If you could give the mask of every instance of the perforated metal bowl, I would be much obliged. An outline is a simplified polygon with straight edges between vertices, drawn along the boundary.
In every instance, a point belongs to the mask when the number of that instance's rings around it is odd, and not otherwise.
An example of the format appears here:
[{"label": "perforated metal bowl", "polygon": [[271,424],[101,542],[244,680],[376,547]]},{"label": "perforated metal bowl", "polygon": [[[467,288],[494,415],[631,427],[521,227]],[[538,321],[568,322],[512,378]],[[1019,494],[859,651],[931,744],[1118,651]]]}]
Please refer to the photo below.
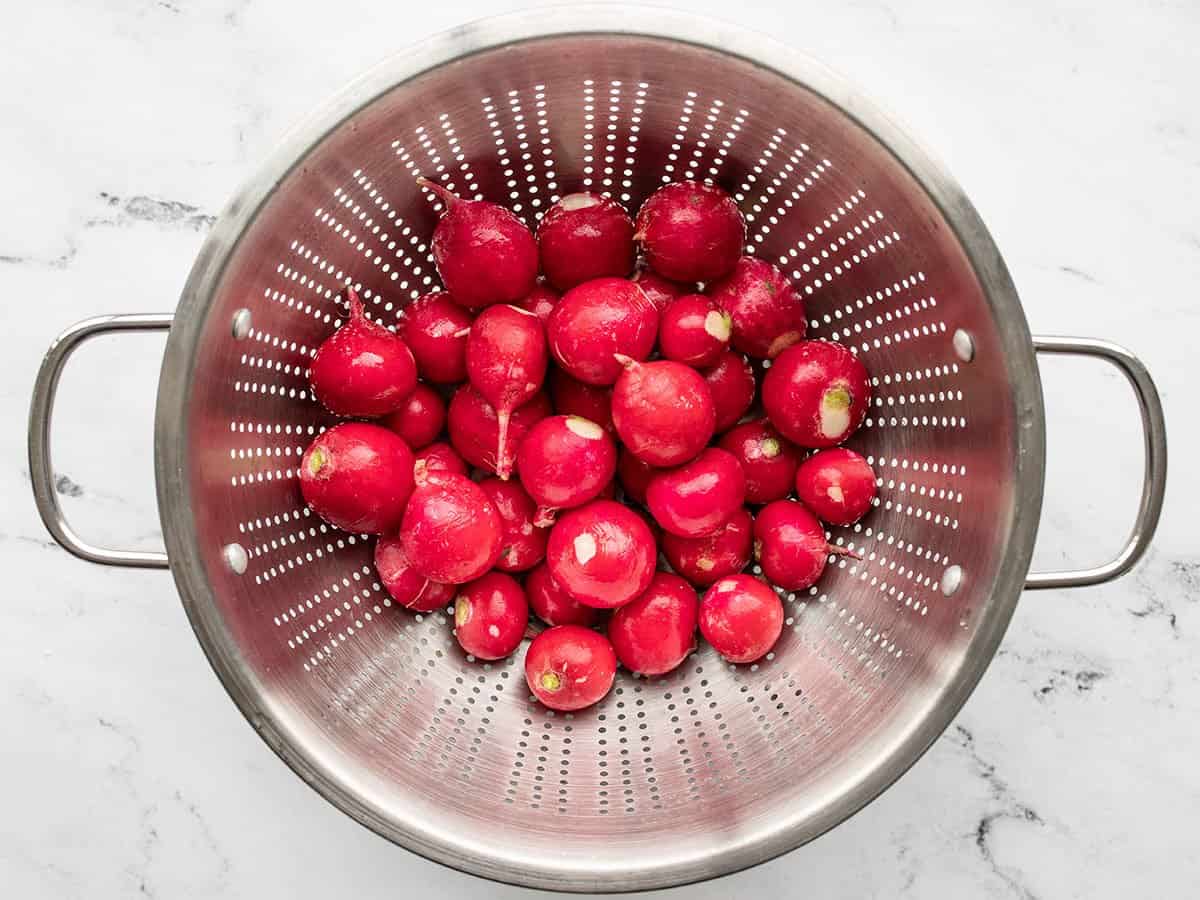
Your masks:
[{"label": "perforated metal bowl", "polygon": [[[430,858],[489,878],[547,888],[602,891],[659,887],[715,876],[767,859],[813,838],[859,809],[909,767],[947,725],[991,659],[1022,588],[1094,583],[1124,572],[1143,551],[1157,520],[1166,472],[1160,403],[1142,365],[1114,345],[1071,339],[1031,339],[1013,285],[985,228],[950,176],[850,87],[808,59],[759,36],[676,13],[611,8],[541,10],[458,29],[382,64],[299,129],[218,219],[173,316],[120,316],[80,323],[49,352],[31,415],[31,472],[48,528],[71,552],[101,563],[171,567],[198,637],[231,696],[273,750],[332,803],[383,835]],[[808,304],[811,335],[845,341],[872,371],[875,407],[852,444],[870,457],[881,478],[879,506],[858,526],[832,531],[832,541],[861,551],[862,561],[839,559],[816,589],[786,597],[786,629],[775,651],[757,666],[731,667],[703,647],[671,676],[646,680],[621,675],[608,699],[592,711],[558,716],[531,700],[521,675],[522,652],[499,664],[471,664],[455,647],[445,615],[414,616],[393,607],[374,577],[368,540],[325,527],[303,507],[294,477],[302,448],[329,420],[310,398],[304,374],[316,346],[339,323],[338,289],[356,283],[375,317],[392,323],[409,300],[436,284],[427,243],[437,212],[413,181],[423,173],[467,194],[507,202],[531,224],[558,195],[586,187],[611,193],[632,208],[664,181],[709,178],[734,193],[749,222],[751,251],[785,268]],[[107,329],[171,327],[159,391],[155,462],[167,555],[120,552],[86,545],[66,525],[57,507],[48,452],[49,417],[60,367],[78,342]],[[1123,368],[1139,395],[1147,439],[1146,486],[1133,536],[1116,560],[1095,570],[1027,576],[1043,488],[1044,421],[1035,349],[1098,355]]]}]

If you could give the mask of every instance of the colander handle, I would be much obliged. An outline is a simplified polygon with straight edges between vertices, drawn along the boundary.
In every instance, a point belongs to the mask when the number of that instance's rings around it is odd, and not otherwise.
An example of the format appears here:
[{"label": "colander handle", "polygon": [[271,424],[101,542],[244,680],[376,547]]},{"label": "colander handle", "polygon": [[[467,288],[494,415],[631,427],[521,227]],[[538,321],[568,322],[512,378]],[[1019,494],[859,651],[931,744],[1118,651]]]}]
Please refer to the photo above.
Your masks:
[{"label": "colander handle", "polygon": [[173,318],[172,314],[133,314],[97,317],[76,323],[60,335],[49,348],[37,375],[31,403],[28,437],[29,463],[34,496],[42,520],[52,537],[65,549],[76,556],[92,562],[117,566],[148,568],[167,568],[168,560],[166,553],[120,550],[94,546],[81,539],[66,522],[54,483],[54,472],[50,454],[50,432],[53,409],[62,369],[74,351],[87,340],[109,332],[156,331],[169,329]]},{"label": "colander handle", "polygon": [[1138,401],[1144,436],[1144,465],[1142,493],[1132,532],[1119,554],[1106,564],[1087,569],[1033,573],[1028,575],[1025,586],[1028,590],[1095,585],[1112,580],[1129,570],[1144,555],[1158,524],[1164,497],[1167,467],[1167,447],[1164,415],[1158,391],[1148,371],[1139,359],[1123,347],[1106,341],[1074,337],[1041,336],[1033,338],[1034,348],[1041,353],[1088,356],[1105,361],[1120,370],[1133,388]]}]

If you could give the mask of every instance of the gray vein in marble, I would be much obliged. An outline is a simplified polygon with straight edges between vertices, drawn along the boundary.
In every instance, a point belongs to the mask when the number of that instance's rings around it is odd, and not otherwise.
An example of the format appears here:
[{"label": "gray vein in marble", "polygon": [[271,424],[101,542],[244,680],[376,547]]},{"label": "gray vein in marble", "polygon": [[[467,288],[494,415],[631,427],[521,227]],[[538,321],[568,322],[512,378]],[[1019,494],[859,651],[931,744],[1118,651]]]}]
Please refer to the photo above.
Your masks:
[{"label": "gray vein in marble", "polygon": [[48,538],[42,538],[24,535],[12,535],[4,533],[0,533],[0,542],[9,541],[14,541],[29,544],[46,549],[56,549],[60,546],[53,540]]},{"label": "gray vein in marble", "polygon": [[1091,692],[1098,682],[1109,677],[1112,673],[1095,662],[1073,654],[1070,660],[1071,665],[1064,665],[1062,660],[1049,653],[1026,654],[1011,649],[1003,648],[996,653],[997,658],[1013,659],[1029,667],[1048,668],[1048,673],[1037,678],[1041,683],[1033,688],[1034,698],[1045,703],[1063,691],[1078,696]]},{"label": "gray vein in marble", "polygon": [[[1167,623],[1173,638],[1178,639],[1180,635],[1177,613],[1173,601],[1174,590],[1165,591],[1162,585],[1151,580],[1147,575],[1147,568],[1138,569],[1132,580],[1144,602],[1140,607],[1127,610],[1131,615],[1139,619],[1162,619]],[[1186,601],[1195,602],[1200,594],[1200,561],[1170,560],[1167,571],[1169,586],[1180,588],[1178,592]]]},{"label": "gray vein in marble", "polygon": [[1027,900],[1036,900],[1036,894],[1022,881],[1020,871],[1002,866],[995,857],[991,841],[993,825],[998,821],[1006,820],[1044,826],[1045,822],[1035,810],[1015,797],[1006,783],[997,775],[995,764],[983,759],[976,748],[973,733],[960,724],[955,724],[945,737],[965,751],[977,774],[986,785],[994,808],[981,817],[974,832],[974,842],[981,856],[996,876],[1011,888],[1015,894]]},{"label": "gray vein in marble", "polygon": [[88,220],[86,227],[120,226],[130,221],[141,221],[164,225],[188,228],[195,231],[204,231],[211,227],[216,220],[215,216],[203,213],[196,206],[175,200],[169,200],[140,195],[124,199],[106,192],[101,192],[99,196],[109,208],[116,209],[116,216],[97,217]]},{"label": "gray vein in marble", "polygon": [[68,476],[60,473],[55,480],[55,488],[58,494],[74,497],[81,497],[84,493],[82,486],[75,482]]},{"label": "gray vein in marble", "polygon": [[238,0],[233,5],[231,9],[224,14],[224,22],[229,26],[235,28],[239,26],[241,22],[241,15],[250,5],[251,0]]},{"label": "gray vein in marble", "polygon": [[1098,279],[1085,271],[1071,266],[1060,265],[1057,269],[1061,272],[1075,277],[1089,283],[1095,284],[1099,283]]},{"label": "gray vein in marble", "polygon": [[107,767],[114,781],[122,785],[139,811],[139,820],[142,831],[138,841],[140,860],[136,865],[128,867],[130,880],[137,885],[140,894],[154,898],[156,894],[150,882],[148,869],[154,860],[156,847],[160,844],[159,834],[152,820],[157,808],[155,804],[148,804],[143,801],[134,782],[134,762],[141,754],[142,749],[140,740],[135,734],[113,720],[98,715],[96,720],[100,727],[110,732],[127,744],[127,751]]},{"label": "gray vein in marble", "polygon": [[[203,233],[214,225],[217,216],[203,212],[199,207],[180,201],[141,195],[124,198],[102,191],[98,196],[106,210],[105,214],[88,218],[83,224],[83,229],[122,227],[134,223],[143,222],[171,228],[180,228]],[[67,236],[65,240],[66,250],[54,257],[13,254],[0,254],[0,264],[41,266],[54,269],[67,269],[79,253],[79,247],[75,236]]]},{"label": "gray vein in marble", "polygon": [[189,815],[194,822],[205,844],[217,859],[219,864],[217,880],[222,886],[228,882],[232,866],[230,859],[221,848],[212,830],[204,818],[196,804],[186,800],[180,791],[175,790],[174,797]]},{"label": "gray vein in marble", "polygon": [[78,247],[72,242],[68,240],[68,246],[65,252],[55,257],[45,258],[33,256],[11,255],[0,255],[0,263],[12,265],[39,265],[54,269],[66,269],[78,254]]}]

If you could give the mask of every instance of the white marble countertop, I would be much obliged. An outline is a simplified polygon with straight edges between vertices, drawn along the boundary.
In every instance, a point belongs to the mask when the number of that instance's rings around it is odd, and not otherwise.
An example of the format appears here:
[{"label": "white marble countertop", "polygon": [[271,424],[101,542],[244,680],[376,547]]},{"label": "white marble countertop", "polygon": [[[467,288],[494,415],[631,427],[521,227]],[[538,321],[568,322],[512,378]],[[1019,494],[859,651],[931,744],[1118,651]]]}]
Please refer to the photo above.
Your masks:
[{"label": "white marble countertop", "polygon": [[[1101,589],[1025,594],[996,661],[954,725],[921,762],[871,807],[811,846],[732,879],[686,889],[687,896],[958,897],[1163,897],[1192,895],[1200,879],[1193,812],[1200,806],[1200,541],[1189,510],[1198,495],[1195,334],[1200,318],[1200,109],[1193,94],[1200,79],[1200,6],[1185,0],[1117,4],[912,2],[774,3],[746,0],[735,9],[741,21],[809,50],[858,82],[944,158],[976,203],[1005,253],[1035,331],[1114,337],[1142,354],[1164,393],[1174,463],[1162,525],[1153,550],[1132,575]],[[433,31],[515,4],[439,2],[414,17],[400,4],[345,0],[332,6],[271,0],[122,0],[103,4],[45,0],[8,15],[0,39],[0,201],[0,293],[6,302],[2,440],[0,554],[7,585],[0,620],[0,885],[8,898],[376,897],[414,893],[455,898],[533,897],[440,868],[386,843],[335,811],[280,764],[227,700],[193,637],[167,573],[101,569],[70,558],[45,536],[30,499],[23,424],[34,373],[45,346],[65,324],[96,313],[170,310],[215,213],[290,123],[374,60]],[[63,380],[55,449],[68,511],[82,532],[149,549],[159,541],[152,481],[151,420],[162,338],[145,336],[86,348]],[[1097,562],[1123,539],[1134,506],[1141,462],[1132,401],[1118,377],[1082,362],[1046,363],[1050,479],[1036,563]],[[695,10],[730,17],[728,5],[700,1]]]}]

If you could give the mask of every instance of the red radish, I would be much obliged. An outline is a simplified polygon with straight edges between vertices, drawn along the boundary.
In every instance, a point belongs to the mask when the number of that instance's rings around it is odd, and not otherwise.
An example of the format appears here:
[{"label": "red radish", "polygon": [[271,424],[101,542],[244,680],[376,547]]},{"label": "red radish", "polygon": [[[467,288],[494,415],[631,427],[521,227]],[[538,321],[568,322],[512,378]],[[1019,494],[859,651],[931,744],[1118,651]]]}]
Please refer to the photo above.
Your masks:
[{"label": "red radish", "polygon": [[413,469],[415,482],[423,485],[430,477],[432,473],[445,473],[463,475],[468,475],[468,465],[449,443],[435,442],[418,451],[415,457]]},{"label": "red radish", "polygon": [[472,321],[471,313],[455,302],[447,292],[435,291],[422,296],[405,308],[399,331],[407,342],[416,360],[419,372],[428,381],[444,384],[458,383],[466,380],[466,352],[467,340]]},{"label": "red radish", "polygon": [[641,288],[656,310],[660,313],[674,300],[689,293],[691,289],[687,286],[678,284],[662,277],[649,269],[641,269],[634,275],[632,280]]},{"label": "red radish", "polygon": [[560,299],[559,293],[539,282],[533,288],[525,297],[518,301],[515,305],[537,316],[540,321],[545,325],[554,307]]},{"label": "red radish", "polygon": [[785,275],[772,264],[756,257],[746,256],[740,259],[732,272],[725,278],[709,286],[708,296],[730,315],[733,329],[732,342],[736,349],[756,358],[773,359],[786,348],[802,340],[806,331],[805,306]]},{"label": "red radish", "polygon": [[494,478],[488,478],[478,483],[492,502],[500,516],[503,528],[502,549],[495,568],[508,572],[526,571],[544,559],[548,530],[534,526],[535,504],[522,486],[514,482],[507,482]]},{"label": "red radish", "polygon": [[713,436],[715,424],[715,410],[710,390],[704,379],[694,370],[684,364],[663,360],[643,364],[621,354],[617,359],[626,368],[613,389],[613,420],[618,434],[630,451],[648,464],[661,467],[678,465],[694,458]]},{"label": "red radish", "polygon": [[690,294],[673,301],[661,313],[659,331],[659,344],[663,357],[700,368],[714,365],[721,357],[729,343],[731,335],[731,320],[728,314],[717,307],[715,303],[703,295]]},{"label": "red radish", "polygon": [[598,609],[579,603],[570,597],[554,579],[545,563],[541,563],[527,574],[525,585],[529,604],[537,616],[551,626],[573,624],[571,625],[591,626],[599,621],[601,613]]},{"label": "red radish", "polygon": [[560,414],[577,416],[594,421],[610,433],[614,431],[611,410],[611,388],[597,386],[578,381],[562,369],[554,367],[549,374],[549,388],[555,411]]},{"label": "red radish", "polygon": [[615,677],[617,662],[612,646],[604,636],[587,628],[569,624],[550,628],[534,637],[527,651],[524,665],[527,684],[536,698],[549,708],[560,711],[580,710],[599,702],[610,690]]},{"label": "red radish", "polygon": [[425,384],[417,384],[415,388],[399,408],[384,418],[381,423],[401,436],[412,449],[417,450],[431,444],[438,436],[444,427],[446,415],[446,405],[438,393]]},{"label": "red radish", "polygon": [[646,495],[646,504],[655,519],[665,532],[683,537],[700,537],[713,533],[743,505],[745,492],[745,477],[735,457],[721,448],[707,448],[691,461],[677,468],[659,472],[650,481]]},{"label": "red radish", "polygon": [[704,595],[699,607],[699,626],[703,636],[723,658],[732,663],[752,663],[767,654],[775,644],[782,632],[784,612],[781,600],[774,590],[756,578],[743,574],[734,574],[721,579],[713,584]]},{"label": "red radish", "polygon": [[497,412],[498,430],[495,455],[497,475],[505,480],[511,475],[513,458],[508,446],[508,432],[513,411],[527,402],[539,391],[545,378],[547,355],[545,335],[541,323],[534,314],[510,305],[495,305],[486,309],[477,316],[471,328],[467,350],[467,366],[470,383]]},{"label": "red radish", "polygon": [[536,231],[542,268],[549,283],[559,290],[564,291],[591,279],[606,276],[625,277],[633,267],[635,252],[633,240],[633,223],[625,209],[618,203],[597,193],[585,192],[564,196],[547,210]]},{"label": "red radish", "polygon": [[547,548],[547,564],[554,579],[576,601],[596,608],[617,608],[643,592],[650,583],[656,564],[656,550],[653,536],[645,522],[629,508],[611,500],[598,500],[564,513],[552,529]]},{"label": "red radish", "polygon": [[507,208],[494,203],[462,199],[442,186],[424,178],[418,178],[418,183],[433,192],[445,207],[441,218],[434,230],[431,249],[442,282],[457,302],[469,308],[480,308],[495,303],[514,303],[525,297],[535,285],[538,268],[537,246],[533,236],[523,222]]},{"label": "red radish", "polygon": [[662,536],[661,547],[664,555],[674,570],[693,584],[701,587],[706,586],[727,575],[738,573],[749,563],[751,557],[753,520],[749,512],[743,508],[737,511],[713,533],[699,538],[686,538],[667,533]]},{"label": "red radish", "polygon": [[766,579],[787,590],[800,590],[810,587],[820,578],[831,554],[857,556],[853,552],[828,544],[823,526],[803,504],[790,500],[780,500],[769,504],[759,511],[754,523],[755,553]]},{"label": "red radish", "polygon": [[740,354],[728,351],[721,355],[716,364],[702,373],[710,389],[716,413],[715,433],[722,433],[738,422],[753,405],[757,386],[752,365]]},{"label": "red radish", "polygon": [[695,633],[697,625],[698,603],[695,589],[679,576],[658,571],[645,592],[628,604],[614,611],[607,628],[607,634],[620,663],[632,672],[648,675],[658,675],[671,671],[681,664],[696,646]]},{"label": "red radish", "polygon": [[854,524],[870,510],[877,491],[876,474],[864,457],[852,450],[845,448],[833,448],[819,451],[800,464],[795,476],[795,486],[798,498],[822,520],[831,524],[845,526]]},{"label": "red radish", "polygon": [[367,318],[357,291],[348,285],[345,290],[350,308],[348,321],[321,344],[311,364],[309,379],[315,398],[329,410],[342,417],[372,418],[384,415],[399,408],[417,385],[417,370],[413,355],[403,339],[382,325]]},{"label": "red radish", "polygon": [[399,526],[414,485],[412,452],[402,438],[386,428],[371,424],[350,422],[338,425],[317,436],[307,448],[301,460],[299,479],[303,498],[322,519],[337,527],[350,532],[375,534],[394,533]]},{"label": "red radish", "polygon": [[448,473],[429,480],[413,492],[403,516],[401,531],[404,551],[415,569],[434,581],[451,584],[461,584],[479,577],[494,565],[502,548],[503,524],[494,506],[480,487],[465,476]]},{"label": "red radish", "polygon": [[648,510],[630,507],[643,521],[649,529],[654,540],[656,548],[660,545],[664,535],[663,531]]},{"label": "red radish", "polygon": [[597,496],[598,499],[603,499],[614,500],[616,496],[616,481],[615,477],[608,481]]},{"label": "red radish", "polygon": [[417,612],[429,612],[439,609],[445,609],[453,600],[456,587],[431,581],[414,569],[404,552],[401,539],[397,537],[379,538],[374,551],[374,563],[381,582],[392,598],[405,608]]},{"label": "red radish", "polygon": [[559,415],[543,419],[530,429],[521,444],[517,456],[518,472],[523,485],[539,506],[533,523],[540,526],[552,525],[556,510],[577,507],[597,497],[613,479],[616,467],[616,448],[608,434],[596,423],[579,417]]},{"label": "red radish", "polygon": [[813,340],[794,345],[783,352],[768,369],[762,385],[762,402],[770,422],[787,438],[802,447],[821,448],[833,446],[845,440],[861,425],[870,403],[871,391],[868,373],[864,366],[845,346],[831,341]]},{"label": "red radish", "polygon": [[658,325],[658,314],[637,284],[621,278],[599,278],[579,285],[566,293],[550,315],[546,328],[551,352],[559,364],[578,380],[595,385],[612,385],[621,373],[621,367],[613,357],[617,352],[638,360],[644,360],[653,349]]},{"label": "red radish", "polygon": [[[497,452],[499,437],[499,419],[496,411],[471,385],[462,385],[455,394],[450,403],[447,418],[447,428],[452,445],[471,465],[495,474],[497,470]],[[502,448],[507,459],[513,459],[517,449],[530,427],[551,413],[549,400],[544,393],[538,393],[529,402],[515,410],[510,418],[506,445]]]},{"label": "red radish", "polygon": [[723,190],[715,186],[693,181],[671,183],[659,189],[643,203],[637,215],[635,240],[640,241],[648,263],[655,272],[671,280],[682,282],[707,282],[720,278],[730,272],[743,252],[745,223],[735,201]]},{"label": "red radish", "polygon": [[646,504],[646,492],[652,478],[657,474],[658,470],[641,460],[626,448],[622,447],[620,451],[618,460],[617,473],[625,494],[628,498],[640,504]]},{"label": "red radish", "polygon": [[454,635],[463,650],[478,659],[493,660],[508,656],[518,647],[524,636],[528,618],[528,606],[523,589],[511,576],[500,572],[490,572],[462,587],[455,600],[455,620]]},{"label": "red radish", "polygon": [[800,458],[800,452],[787,441],[764,419],[737,425],[721,437],[718,446],[732,454],[738,461],[745,475],[746,486],[745,499],[747,503],[758,505],[787,497],[791,492]]}]

